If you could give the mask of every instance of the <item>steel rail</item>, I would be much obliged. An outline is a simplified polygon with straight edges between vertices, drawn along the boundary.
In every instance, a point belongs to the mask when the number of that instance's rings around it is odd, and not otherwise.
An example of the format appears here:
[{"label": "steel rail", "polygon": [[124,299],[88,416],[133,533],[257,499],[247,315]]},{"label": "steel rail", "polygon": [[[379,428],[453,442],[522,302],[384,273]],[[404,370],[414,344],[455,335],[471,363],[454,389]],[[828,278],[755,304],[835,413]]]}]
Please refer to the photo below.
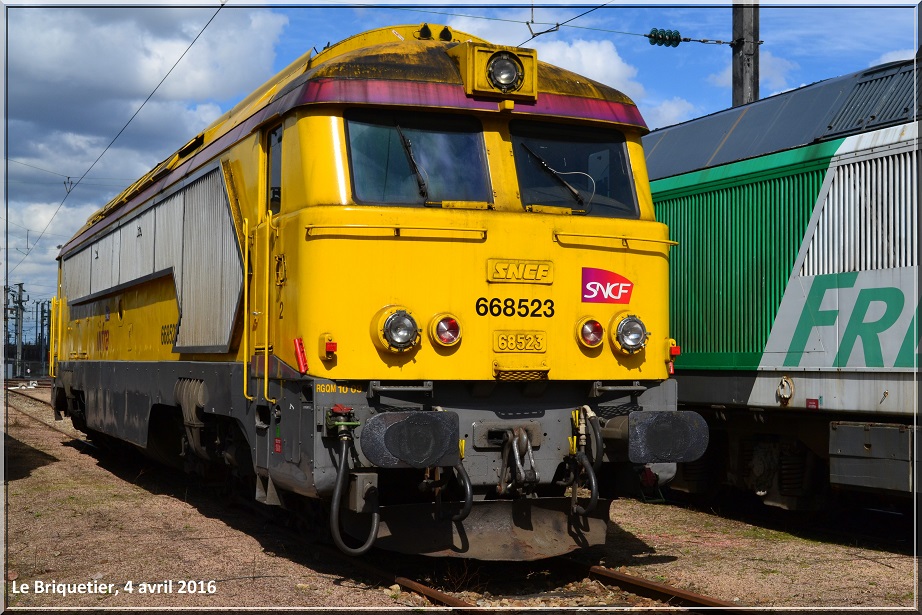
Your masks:
[{"label": "steel rail", "polygon": [[422,595],[435,602],[449,607],[468,608],[474,607],[475,605],[408,578],[393,574],[358,558],[347,557],[337,550],[323,545],[314,545],[315,548],[327,554],[338,558],[345,563],[362,569],[375,576]]},{"label": "steel rail", "polygon": [[[38,423],[52,430],[68,437],[84,446],[99,450],[98,446],[92,442],[84,438],[79,437],[55,426],[34,415],[22,408],[11,405],[7,408],[13,410],[33,421]],[[27,399],[49,407],[51,405],[44,401],[23,393],[16,389],[8,389],[7,392],[12,392],[17,394],[20,399]]]},{"label": "steel rail", "polygon": [[639,577],[618,572],[601,566],[594,565],[589,568],[589,574],[599,577],[601,581],[615,584],[622,588],[635,594],[659,600],[663,600],[664,595],[669,598],[668,603],[682,606],[699,607],[719,607],[727,609],[734,609],[742,606],[737,603],[717,599]]}]

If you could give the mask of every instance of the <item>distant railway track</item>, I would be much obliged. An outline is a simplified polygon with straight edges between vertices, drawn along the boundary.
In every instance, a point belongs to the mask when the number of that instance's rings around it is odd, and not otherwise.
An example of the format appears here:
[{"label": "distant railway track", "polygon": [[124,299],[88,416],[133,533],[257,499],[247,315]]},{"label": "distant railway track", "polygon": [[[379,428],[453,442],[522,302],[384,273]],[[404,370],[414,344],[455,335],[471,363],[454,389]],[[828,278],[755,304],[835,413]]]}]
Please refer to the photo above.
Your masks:
[{"label": "distant railway track", "polygon": [[36,379],[22,378],[4,379],[4,386],[8,389],[48,389],[52,387],[52,381],[46,378]]},{"label": "distant railway track", "polygon": [[[17,413],[28,418],[30,420],[39,423],[52,430],[72,438],[77,442],[84,446],[98,448],[94,444],[85,437],[78,437],[74,432],[59,428],[54,424],[43,419],[27,411],[18,405],[12,407]],[[36,391],[33,389],[25,388],[21,389],[6,387],[7,395],[11,394],[18,399],[27,399],[45,406],[50,410],[50,404],[46,401],[30,393]],[[48,389],[50,385],[47,387],[37,387]],[[7,407],[11,407],[8,402]]]}]

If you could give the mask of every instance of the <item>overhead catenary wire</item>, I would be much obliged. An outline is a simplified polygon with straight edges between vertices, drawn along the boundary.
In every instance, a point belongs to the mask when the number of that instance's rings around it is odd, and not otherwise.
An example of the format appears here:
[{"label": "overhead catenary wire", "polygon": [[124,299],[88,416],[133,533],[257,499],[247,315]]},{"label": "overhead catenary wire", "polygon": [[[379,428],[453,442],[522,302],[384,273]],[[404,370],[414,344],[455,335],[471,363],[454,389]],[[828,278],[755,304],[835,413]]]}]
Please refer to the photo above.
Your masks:
[{"label": "overhead catenary wire", "polygon": [[[30,232],[40,232],[36,229],[32,229],[30,228],[9,220],[9,224]],[[51,233],[46,232],[45,235],[55,237],[70,238],[70,236],[61,234]],[[6,218],[0,217],[0,219],[6,220]]]},{"label": "overhead catenary wire", "polygon": [[[562,27],[598,32],[608,34],[616,34],[640,37],[649,39],[652,34],[616,30],[589,26],[576,25],[571,22],[592,12],[608,5],[615,0],[610,0],[610,2],[600,5],[564,22],[540,22],[533,19],[527,20],[501,18],[442,11],[397,7],[393,9],[452,17],[459,17],[526,25],[532,33],[532,37],[517,46],[522,46],[540,35],[557,31]],[[693,42],[705,44],[726,45],[733,45],[738,41],[717,39],[682,37],[681,42]],[[551,26],[548,30],[536,33],[531,30],[531,25],[544,26]],[[761,45],[764,41],[757,41]]]},{"label": "overhead catenary wire", "polygon": [[608,0],[610,1],[588,10],[576,16],[561,23],[556,23],[553,27],[541,32],[535,33],[531,28],[530,24],[526,23],[532,35],[529,39],[518,45],[520,47],[541,35],[559,30],[560,27],[566,25],[571,22],[608,5],[615,0]]},{"label": "overhead catenary wire", "polygon": [[[7,161],[47,173],[68,179],[76,178],[75,174],[68,175],[47,169],[12,158],[7,158]],[[95,180],[105,180],[126,182],[127,181],[134,181],[138,178],[121,178],[99,177],[94,177]]]},{"label": "overhead catenary wire", "polygon": [[[220,12],[224,5],[222,3],[179,57],[143,102],[84,173],[74,183],[70,184],[64,197],[59,204],[39,236],[17,264],[7,274],[7,278],[25,261],[42,238],[54,219],[60,211],[73,189],[80,184],[83,180],[108,151],[159,89]],[[69,181],[72,177],[64,175]]]}]

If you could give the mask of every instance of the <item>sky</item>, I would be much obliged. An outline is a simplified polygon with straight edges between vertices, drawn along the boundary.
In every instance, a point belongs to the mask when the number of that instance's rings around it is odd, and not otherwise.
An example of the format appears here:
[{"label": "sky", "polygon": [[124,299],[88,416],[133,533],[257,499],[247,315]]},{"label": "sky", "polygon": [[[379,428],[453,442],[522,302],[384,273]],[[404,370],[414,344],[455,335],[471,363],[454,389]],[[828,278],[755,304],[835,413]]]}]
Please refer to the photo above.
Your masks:
[{"label": "sky", "polygon": [[[66,242],[91,214],[299,55],[366,30],[395,24],[444,24],[498,44],[534,47],[540,58],[624,91],[636,102],[649,126],[656,129],[731,107],[731,50],[728,44],[685,42],[674,48],[650,45],[644,34],[655,28],[679,30],[683,37],[725,42],[733,38],[730,1],[684,6],[616,0],[603,4],[548,4],[540,1],[485,5],[481,3],[426,3],[403,9],[399,4],[294,4],[204,0],[195,8],[147,3],[146,7],[100,2],[90,5],[64,0],[49,8],[26,0],[2,3],[6,30],[4,136],[6,160],[2,186],[6,205],[1,224],[8,229],[1,254],[7,284],[23,283],[31,304],[55,295],[57,246]],[[761,98],[885,62],[914,57],[917,47],[917,6],[908,0],[898,0],[887,5],[849,1],[780,4],[763,0],[760,6],[760,92]],[[35,327],[27,318],[26,331]]]}]

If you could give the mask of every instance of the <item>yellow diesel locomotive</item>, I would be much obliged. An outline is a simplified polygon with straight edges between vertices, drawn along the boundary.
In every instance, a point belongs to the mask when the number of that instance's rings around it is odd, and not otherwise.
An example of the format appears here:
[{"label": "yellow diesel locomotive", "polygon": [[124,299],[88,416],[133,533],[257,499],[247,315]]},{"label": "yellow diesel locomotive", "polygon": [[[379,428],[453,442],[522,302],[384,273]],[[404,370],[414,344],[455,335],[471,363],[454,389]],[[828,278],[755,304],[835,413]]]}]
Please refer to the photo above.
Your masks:
[{"label": "yellow diesel locomotive", "polygon": [[52,353],[55,411],[91,435],[129,442],[151,456],[193,471],[220,473],[254,483],[258,501],[325,515],[333,541],[346,553],[360,554],[372,547],[433,555],[516,560],[551,556],[604,541],[613,468],[695,460],[707,445],[707,430],[698,414],[677,411],[671,364],[679,348],[668,332],[668,230],[655,219],[640,140],[647,128],[631,99],[614,89],[541,61],[532,49],[498,46],[448,27],[424,25],[376,29],[300,57],[92,216],[60,252]]}]

